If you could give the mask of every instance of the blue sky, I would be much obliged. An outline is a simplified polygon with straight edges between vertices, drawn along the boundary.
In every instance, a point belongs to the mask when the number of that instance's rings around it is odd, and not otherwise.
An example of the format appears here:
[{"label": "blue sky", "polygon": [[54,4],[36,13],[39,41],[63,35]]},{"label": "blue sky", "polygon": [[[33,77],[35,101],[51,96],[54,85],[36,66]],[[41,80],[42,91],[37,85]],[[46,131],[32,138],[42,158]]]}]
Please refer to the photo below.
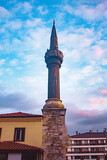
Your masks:
[{"label": "blue sky", "polygon": [[102,130],[107,127],[107,53],[107,43],[106,39],[107,35],[107,2],[104,0],[93,0],[95,1],[87,0],[64,0],[51,1],[47,0],[7,0],[9,1],[1,0],[0,3],[0,113],[4,113],[21,111],[31,113],[40,114],[46,99],[47,99],[47,91],[48,71],[44,59],[45,52],[49,47],[53,19],[55,19],[58,38],[59,48],[64,53],[64,61],[60,70],[60,81],[61,99],[67,109],[66,118],[66,125],[67,125],[69,134],[74,134],[76,130],[83,132],[91,129],[95,130]]}]

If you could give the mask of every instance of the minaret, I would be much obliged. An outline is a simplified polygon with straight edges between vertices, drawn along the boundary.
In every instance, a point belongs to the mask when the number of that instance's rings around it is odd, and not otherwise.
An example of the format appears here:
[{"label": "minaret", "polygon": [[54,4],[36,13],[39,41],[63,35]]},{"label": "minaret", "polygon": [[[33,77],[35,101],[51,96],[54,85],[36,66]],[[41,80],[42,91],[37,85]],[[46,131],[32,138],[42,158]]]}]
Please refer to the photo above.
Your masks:
[{"label": "minaret", "polygon": [[47,50],[46,54],[45,55],[45,61],[47,65],[48,71],[48,99],[53,99],[60,100],[60,94],[59,79],[59,69],[61,66],[61,64],[63,60],[63,54],[62,52],[58,50],[58,42],[55,26],[55,22],[54,20],[53,24],[51,36],[50,41],[50,50]]},{"label": "minaret", "polygon": [[52,30],[50,41],[50,48],[45,54],[45,61],[47,65],[48,71],[48,100],[47,98],[46,103],[44,106],[42,110],[43,114],[43,148],[45,152],[44,153],[44,160],[66,160],[66,137],[65,116],[66,110],[60,99],[60,87],[59,74],[59,70],[63,61],[63,53],[59,50],[58,49],[58,40],[56,31],[55,26],[55,21],[53,21],[53,25]]}]

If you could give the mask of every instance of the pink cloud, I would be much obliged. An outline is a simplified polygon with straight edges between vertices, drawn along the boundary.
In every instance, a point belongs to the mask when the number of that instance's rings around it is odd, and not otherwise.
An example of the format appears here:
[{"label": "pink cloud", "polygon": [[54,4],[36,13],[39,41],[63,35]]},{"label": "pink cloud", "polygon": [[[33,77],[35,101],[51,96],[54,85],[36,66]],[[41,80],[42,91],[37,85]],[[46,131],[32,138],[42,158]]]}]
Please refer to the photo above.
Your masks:
[{"label": "pink cloud", "polygon": [[88,101],[90,102],[90,106],[96,108],[98,108],[102,106],[107,106],[107,98],[101,98],[97,97],[99,98],[95,97],[94,98],[90,98]]},{"label": "pink cloud", "polygon": [[71,113],[71,114],[76,115],[79,117],[91,117],[96,115],[97,113],[97,111],[93,109],[94,110],[87,110],[75,109],[76,110],[72,110]]},{"label": "pink cloud", "polygon": [[107,96],[107,88],[103,88],[99,90],[99,93],[102,95]]},{"label": "pink cloud", "polygon": [[97,46],[95,48],[95,55],[98,57],[102,56],[104,53],[104,51],[101,47]]}]

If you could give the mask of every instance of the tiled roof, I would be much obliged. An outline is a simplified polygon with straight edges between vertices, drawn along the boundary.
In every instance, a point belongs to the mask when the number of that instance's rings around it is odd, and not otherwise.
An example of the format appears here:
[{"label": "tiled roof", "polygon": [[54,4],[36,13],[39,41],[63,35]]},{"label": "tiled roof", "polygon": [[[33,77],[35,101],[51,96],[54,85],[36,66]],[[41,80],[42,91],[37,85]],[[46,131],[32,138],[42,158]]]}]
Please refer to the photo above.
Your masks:
[{"label": "tiled roof", "polygon": [[22,112],[16,112],[14,113],[10,113],[4,114],[0,114],[0,118],[16,118],[23,117],[21,118],[28,117],[42,117],[42,115],[31,114]]},{"label": "tiled roof", "polygon": [[5,142],[0,142],[0,153],[3,152],[27,152],[25,151],[30,152],[43,152],[43,149],[42,149],[38,147],[28,145],[14,142],[12,141],[3,141]]},{"label": "tiled roof", "polygon": [[75,135],[69,136],[72,138],[99,138],[106,137],[106,132],[88,132],[84,133],[79,133]]}]

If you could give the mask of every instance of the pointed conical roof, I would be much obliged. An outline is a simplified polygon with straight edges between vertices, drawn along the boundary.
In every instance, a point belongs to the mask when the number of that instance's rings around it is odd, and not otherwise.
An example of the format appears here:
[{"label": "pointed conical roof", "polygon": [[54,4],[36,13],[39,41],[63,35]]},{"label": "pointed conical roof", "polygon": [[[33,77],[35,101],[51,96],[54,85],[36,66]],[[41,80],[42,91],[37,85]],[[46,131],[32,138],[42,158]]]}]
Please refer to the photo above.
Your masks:
[{"label": "pointed conical roof", "polygon": [[50,50],[53,49],[51,50],[55,49],[58,49],[58,40],[55,26],[55,19],[53,22],[52,32],[51,33],[50,46]]}]

